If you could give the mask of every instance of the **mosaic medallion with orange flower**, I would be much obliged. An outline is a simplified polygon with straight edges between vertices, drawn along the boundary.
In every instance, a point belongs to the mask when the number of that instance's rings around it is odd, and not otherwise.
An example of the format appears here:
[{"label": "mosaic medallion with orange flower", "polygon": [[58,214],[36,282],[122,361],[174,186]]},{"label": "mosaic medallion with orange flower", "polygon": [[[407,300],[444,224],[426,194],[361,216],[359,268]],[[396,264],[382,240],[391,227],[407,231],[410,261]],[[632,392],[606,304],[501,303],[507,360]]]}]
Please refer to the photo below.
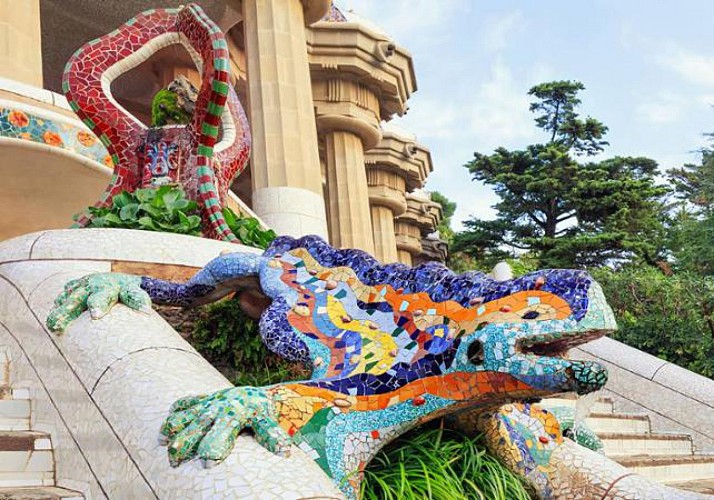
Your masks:
[{"label": "mosaic medallion with orange flower", "polygon": [[77,139],[82,145],[86,147],[90,147],[96,143],[96,137],[92,133],[84,131],[79,131],[77,134]]},{"label": "mosaic medallion with orange flower", "polygon": [[61,146],[63,142],[59,134],[48,130],[43,135],[43,139],[46,144],[53,146]]},{"label": "mosaic medallion with orange flower", "polygon": [[21,128],[27,127],[29,124],[29,117],[24,112],[15,110],[10,112],[8,116],[8,120],[13,126]]}]

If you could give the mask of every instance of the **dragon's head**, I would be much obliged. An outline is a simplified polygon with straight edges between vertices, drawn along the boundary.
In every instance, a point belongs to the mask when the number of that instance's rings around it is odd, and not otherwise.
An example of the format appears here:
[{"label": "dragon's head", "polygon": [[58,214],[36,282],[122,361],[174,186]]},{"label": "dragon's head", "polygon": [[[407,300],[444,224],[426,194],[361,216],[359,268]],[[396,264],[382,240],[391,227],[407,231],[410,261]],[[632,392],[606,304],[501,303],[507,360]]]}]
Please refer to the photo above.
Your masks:
[{"label": "dragon's head", "polygon": [[604,297],[600,286],[584,271],[546,270],[532,273],[513,280],[500,281],[484,278],[478,281],[478,296],[470,297],[468,310],[475,316],[460,325],[463,332],[453,344],[453,361],[447,372],[496,373],[508,375],[501,387],[507,392],[521,392],[524,384],[530,388],[525,390],[534,396],[557,392],[574,391],[582,395],[601,388],[607,380],[607,373],[604,367],[594,362],[570,360],[565,357],[569,349],[602,336],[616,329],[614,316]]}]

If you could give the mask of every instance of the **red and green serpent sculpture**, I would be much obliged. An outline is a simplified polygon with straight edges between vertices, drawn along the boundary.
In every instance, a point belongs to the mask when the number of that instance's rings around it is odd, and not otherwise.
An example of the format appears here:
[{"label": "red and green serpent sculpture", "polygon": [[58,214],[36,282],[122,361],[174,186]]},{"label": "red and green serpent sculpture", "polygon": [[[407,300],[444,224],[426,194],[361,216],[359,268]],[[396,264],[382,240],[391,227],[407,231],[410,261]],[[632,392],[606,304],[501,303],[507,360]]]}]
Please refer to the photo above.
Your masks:
[{"label": "red and green serpent sculpture", "polygon": [[[97,136],[108,150],[113,164],[113,175],[110,183],[95,206],[100,207],[110,205],[115,195],[164,182],[176,183],[184,189],[188,197],[199,203],[205,236],[221,240],[238,241],[224,220],[222,210],[230,185],[246,166],[249,155],[251,138],[245,113],[230,82],[230,63],[228,47],[223,32],[197,5],[191,4],[179,9],[156,9],[143,12],[114,31],[86,44],[76,51],[67,63],[63,78],[63,89],[72,109]],[[202,74],[202,82],[192,119],[189,124],[149,128],[123,108],[111,94],[111,84],[116,78],[134,68],[161,49],[174,44],[184,45]],[[85,214],[78,219],[79,226],[86,226],[90,219]]]}]

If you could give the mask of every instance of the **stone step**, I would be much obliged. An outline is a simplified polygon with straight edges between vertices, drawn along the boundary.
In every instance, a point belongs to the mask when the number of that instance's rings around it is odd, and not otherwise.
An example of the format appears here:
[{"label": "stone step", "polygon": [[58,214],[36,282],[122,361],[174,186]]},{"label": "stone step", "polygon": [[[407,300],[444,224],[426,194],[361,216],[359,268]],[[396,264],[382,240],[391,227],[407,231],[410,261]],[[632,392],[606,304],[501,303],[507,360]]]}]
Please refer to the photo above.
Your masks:
[{"label": "stone step", "polygon": [[31,402],[29,398],[29,390],[25,389],[13,389],[11,391],[12,399],[0,399],[0,431],[28,431],[30,428],[31,412]]},{"label": "stone step", "polygon": [[585,420],[586,425],[597,434],[606,433],[621,433],[644,434],[649,434],[651,430],[649,416],[642,414],[612,413],[598,413],[592,412]]},{"label": "stone step", "polygon": [[[542,400],[540,404],[545,408],[557,406],[563,406],[573,408],[576,406],[577,398],[563,397],[558,397],[556,398],[547,398]],[[601,414],[608,413],[612,413],[614,410],[614,404],[611,398],[601,398],[594,403],[590,410],[592,412]]]},{"label": "stone step", "polygon": [[43,451],[52,449],[51,439],[49,434],[45,432],[35,431],[0,431],[0,451]]},{"label": "stone step", "polygon": [[662,456],[636,456],[617,458],[617,462],[631,470],[652,480],[673,486],[683,482],[709,480],[710,486],[714,486],[714,455],[703,455],[688,455],[682,456],[678,455]]},{"label": "stone step", "polygon": [[51,442],[49,434],[43,432],[27,431],[0,432],[0,487],[8,488],[15,487],[54,486],[54,460]]},{"label": "stone step", "polygon": [[0,472],[0,488],[26,488],[31,487],[46,486],[50,487],[55,485],[54,471],[50,472],[29,472]]},{"label": "stone step", "polygon": [[629,433],[597,433],[603,443],[605,455],[617,461],[621,458],[642,455],[654,456],[693,455],[692,437],[687,434],[665,433],[635,434]]},{"label": "stone step", "polygon": [[696,480],[691,481],[677,482],[668,483],[667,485],[675,488],[683,490],[687,490],[699,493],[710,495],[714,495],[714,478],[710,479]]},{"label": "stone step", "polygon": [[58,487],[37,487],[15,488],[0,488],[0,500],[63,500],[80,500],[84,499],[82,493]]}]

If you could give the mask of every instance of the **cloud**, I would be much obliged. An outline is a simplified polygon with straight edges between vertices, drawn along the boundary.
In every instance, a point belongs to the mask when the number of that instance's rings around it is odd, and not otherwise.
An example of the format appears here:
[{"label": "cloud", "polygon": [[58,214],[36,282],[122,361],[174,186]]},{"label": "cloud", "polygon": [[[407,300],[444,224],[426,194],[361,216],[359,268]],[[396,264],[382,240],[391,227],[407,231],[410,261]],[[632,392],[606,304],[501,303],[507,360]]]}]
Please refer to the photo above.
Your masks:
[{"label": "cloud", "polygon": [[656,56],[656,60],[664,67],[678,74],[687,81],[694,84],[711,87],[714,87],[714,57],[712,57],[692,52],[672,44],[660,54]]},{"label": "cloud", "polygon": [[498,58],[491,67],[490,76],[472,97],[473,103],[470,112],[470,133],[478,138],[486,147],[491,148],[501,145],[507,145],[535,139],[536,133],[532,115],[529,111],[530,98],[526,94],[528,87],[522,80],[517,82],[509,67]]},{"label": "cloud", "polygon": [[512,39],[518,34],[522,32],[526,24],[526,19],[521,11],[513,11],[493,16],[486,23],[486,28],[482,34],[482,45],[488,52],[500,52],[504,50]]},{"label": "cloud", "polygon": [[453,25],[451,20],[473,10],[473,3],[469,0],[368,0],[339,0],[335,3],[342,11],[352,11],[356,14],[372,21],[376,21],[381,26],[388,28],[387,32],[394,40],[399,41],[411,38],[414,33],[424,32],[429,34],[429,38],[424,37],[424,43],[429,43],[431,39],[439,33],[449,33],[449,27]]},{"label": "cloud", "polygon": [[667,92],[661,92],[648,100],[637,105],[635,109],[638,119],[653,123],[662,124],[676,122],[683,118],[688,107],[692,104],[692,100],[683,96]]}]

